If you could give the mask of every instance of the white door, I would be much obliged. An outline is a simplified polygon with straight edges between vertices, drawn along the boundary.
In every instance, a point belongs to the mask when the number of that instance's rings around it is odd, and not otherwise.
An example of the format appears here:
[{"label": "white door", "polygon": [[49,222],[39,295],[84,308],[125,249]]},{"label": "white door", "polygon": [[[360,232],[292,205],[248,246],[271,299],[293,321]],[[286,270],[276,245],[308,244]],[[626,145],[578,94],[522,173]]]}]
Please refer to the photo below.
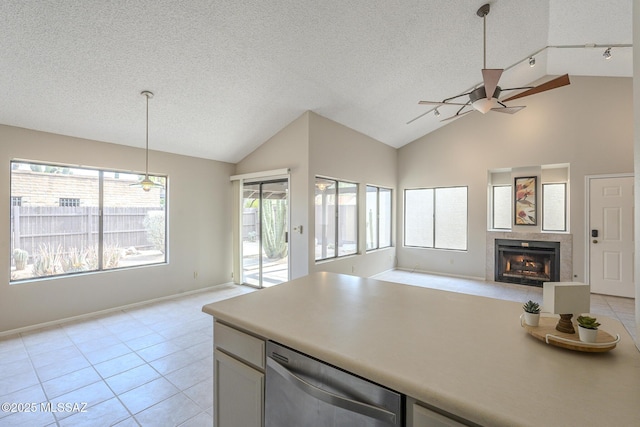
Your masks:
[{"label": "white door", "polygon": [[635,297],[633,262],[634,258],[633,224],[634,192],[634,177],[614,177],[610,178],[590,178],[590,216],[589,237],[590,277],[591,292],[626,297]]}]

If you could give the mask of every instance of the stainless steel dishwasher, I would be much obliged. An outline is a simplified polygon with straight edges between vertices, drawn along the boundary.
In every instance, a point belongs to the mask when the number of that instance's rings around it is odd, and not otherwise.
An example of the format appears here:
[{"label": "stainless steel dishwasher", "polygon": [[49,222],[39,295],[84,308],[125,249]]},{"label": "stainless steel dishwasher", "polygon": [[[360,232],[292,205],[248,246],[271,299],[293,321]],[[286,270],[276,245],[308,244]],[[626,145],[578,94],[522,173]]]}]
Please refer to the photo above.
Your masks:
[{"label": "stainless steel dishwasher", "polygon": [[301,353],[269,341],[267,347],[266,391],[265,402],[265,427],[391,427],[398,427],[402,425],[402,395],[398,393],[346,372]]}]

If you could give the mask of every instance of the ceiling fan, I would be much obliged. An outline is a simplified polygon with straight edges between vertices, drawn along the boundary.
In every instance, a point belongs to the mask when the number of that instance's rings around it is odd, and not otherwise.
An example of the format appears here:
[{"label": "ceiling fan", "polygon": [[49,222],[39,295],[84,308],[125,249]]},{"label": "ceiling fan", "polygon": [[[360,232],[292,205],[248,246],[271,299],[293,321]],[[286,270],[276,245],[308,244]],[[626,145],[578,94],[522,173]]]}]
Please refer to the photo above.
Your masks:
[{"label": "ceiling fan", "polygon": [[[477,10],[477,15],[483,19],[483,52],[484,66],[482,70],[483,80],[483,85],[472,90],[440,101],[420,101],[419,104],[440,106],[447,105],[461,106],[453,116],[440,120],[445,121],[456,118],[474,111],[478,111],[484,114],[490,111],[513,114],[526,107],[524,106],[509,106],[504,103],[514,100],[564,86],[570,84],[568,73],[535,87],[529,86],[503,89],[498,84],[504,69],[486,69],[486,18],[490,10],[490,4],[485,4]],[[517,94],[501,100],[500,96],[504,91],[525,90]],[[464,102],[456,99],[468,96],[468,100]]]}]

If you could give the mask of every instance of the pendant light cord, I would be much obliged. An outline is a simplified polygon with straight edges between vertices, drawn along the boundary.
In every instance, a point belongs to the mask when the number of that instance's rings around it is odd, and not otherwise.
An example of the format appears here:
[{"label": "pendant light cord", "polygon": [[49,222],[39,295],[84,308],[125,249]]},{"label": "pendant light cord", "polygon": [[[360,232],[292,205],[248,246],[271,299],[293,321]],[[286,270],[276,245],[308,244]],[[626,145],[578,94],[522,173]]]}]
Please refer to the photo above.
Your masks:
[{"label": "pendant light cord", "polygon": [[145,92],[146,102],[146,147],[145,151],[146,155],[145,172],[145,177],[148,178],[148,170],[149,146],[148,142],[149,136],[149,130],[148,132],[149,126],[149,94]]}]

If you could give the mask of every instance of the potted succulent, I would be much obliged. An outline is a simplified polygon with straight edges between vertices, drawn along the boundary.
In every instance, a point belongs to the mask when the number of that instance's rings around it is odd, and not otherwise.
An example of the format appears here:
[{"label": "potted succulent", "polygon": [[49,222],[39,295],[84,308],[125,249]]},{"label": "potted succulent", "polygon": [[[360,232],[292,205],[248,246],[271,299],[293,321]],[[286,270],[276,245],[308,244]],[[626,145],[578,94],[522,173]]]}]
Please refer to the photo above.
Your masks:
[{"label": "potted succulent", "polygon": [[524,320],[527,325],[532,326],[538,326],[539,324],[540,311],[541,311],[539,304],[531,300],[523,305],[524,312]]},{"label": "potted succulent", "polygon": [[598,323],[596,318],[581,315],[577,317],[578,328],[580,341],[590,343],[594,343],[596,342],[598,327],[601,323]]}]

